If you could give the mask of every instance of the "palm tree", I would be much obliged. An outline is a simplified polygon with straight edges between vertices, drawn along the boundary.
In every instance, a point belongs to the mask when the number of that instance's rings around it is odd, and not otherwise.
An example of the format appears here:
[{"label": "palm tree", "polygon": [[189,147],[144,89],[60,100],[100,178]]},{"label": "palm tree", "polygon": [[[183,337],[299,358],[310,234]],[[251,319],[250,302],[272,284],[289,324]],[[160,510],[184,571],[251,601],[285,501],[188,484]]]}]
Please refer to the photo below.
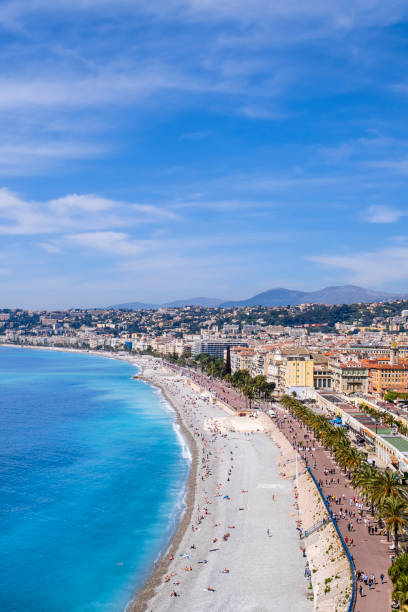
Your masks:
[{"label": "palm tree", "polygon": [[408,501],[399,497],[390,497],[385,500],[380,509],[380,515],[385,525],[383,532],[393,532],[394,536],[395,554],[398,555],[398,551],[399,535],[403,528],[408,526]]},{"label": "palm tree", "polygon": [[347,459],[346,467],[349,469],[350,473],[353,472],[358,469],[361,465],[363,461],[363,457],[360,451],[358,450],[354,447],[350,447],[349,453]]},{"label": "palm tree", "polygon": [[345,468],[349,470],[349,474],[355,471],[362,465],[363,459],[363,455],[355,448],[349,445],[348,449],[344,452],[343,456],[344,464]]},{"label": "palm tree", "polygon": [[390,426],[390,427],[394,425],[395,420],[393,416],[389,413],[383,413],[381,416],[382,420],[384,424]]},{"label": "palm tree", "polygon": [[251,405],[252,401],[254,398],[254,391],[253,386],[249,383],[248,383],[241,388],[241,390],[246,399],[246,403],[248,399],[249,401],[249,407],[251,410]]},{"label": "palm tree", "polygon": [[333,449],[347,442],[347,437],[343,429],[339,429],[338,427],[334,428],[330,427],[332,428],[326,430],[323,434],[323,438],[325,443],[329,448]]},{"label": "palm tree", "polygon": [[384,471],[377,470],[373,487],[373,501],[377,506],[382,506],[388,498],[405,498],[406,490],[406,485],[404,485],[400,476],[388,469]]},{"label": "palm tree", "polygon": [[408,554],[402,554],[395,560],[393,565],[389,568],[388,573],[391,578],[394,585],[396,585],[401,576],[408,575]]},{"label": "palm tree", "polygon": [[400,606],[400,611],[403,612],[403,611],[408,612],[408,576],[404,575],[399,578],[392,593],[393,600],[397,600]]},{"label": "palm tree", "polygon": [[352,478],[352,483],[353,487],[358,488],[362,493],[364,497],[367,501],[371,503],[371,513],[374,517],[374,496],[375,484],[378,471],[375,467],[367,463],[366,463],[361,466],[359,470],[355,471]]}]

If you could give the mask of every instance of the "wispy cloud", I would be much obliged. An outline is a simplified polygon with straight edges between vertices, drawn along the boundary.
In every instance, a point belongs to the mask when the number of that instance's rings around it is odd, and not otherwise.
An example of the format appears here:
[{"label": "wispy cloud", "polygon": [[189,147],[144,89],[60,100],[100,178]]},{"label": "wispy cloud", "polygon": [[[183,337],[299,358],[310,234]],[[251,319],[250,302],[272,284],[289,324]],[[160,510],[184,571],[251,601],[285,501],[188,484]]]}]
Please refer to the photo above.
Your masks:
[{"label": "wispy cloud", "polygon": [[365,162],[365,165],[372,168],[385,170],[389,170],[395,173],[404,175],[408,175],[408,158],[401,159],[384,159],[372,161]]},{"label": "wispy cloud", "polygon": [[[72,12],[87,11],[106,11],[110,10],[152,14],[162,18],[172,18],[179,21],[203,20],[207,21],[226,20],[240,23],[268,22],[293,20],[305,18],[312,20],[320,19],[328,21],[337,27],[350,28],[358,26],[362,20],[367,26],[389,24],[401,18],[406,12],[406,3],[402,0],[395,0],[392,4],[384,3],[379,0],[357,0],[351,5],[340,2],[327,3],[320,0],[312,0],[306,5],[302,0],[280,3],[272,3],[267,0],[255,0],[250,3],[243,0],[157,0],[153,3],[142,0],[136,3],[131,0],[78,0],[74,3],[64,0],[59,0],[58,9]],[[55,3],[50,0],[12,0],[4,3],[0,15],[4,22],[13,22],[34,11],[47,10],[57,10]]]},{"label": "wispy cloud", "polygon": [[408,211],[403,211],[389,206],[379,205],[373,205],[368,208],[367,213],[367,221],[371,223],[376,223],[380,224],[383,223],[387,224],[396,222],[403,217],[408,216]]},{"label": "wispy cloud", "polygon": [[88,232],[73,234],[66,236],[66,240],[87,249],[96,250],[111,254],[127,257],[137,257],[147,252],[155,249],[160,243],[160,241],[142,240],[137,240],[133,239],[126,233],[107,231],[101,231],[99,232]]},{"label": "wispy cloud", "polygon": [[62,164],[71,160],[95,160],[105,155],[108,151],[108,146],[101,144],[95,144],[77,141],[78,142],[62,141],[52,141],[48,142],[45,140],[36,143],[32,142],[32,136],[28,136],[26,141],[21,142],[22,138],[18,136],[14,143],[4,144],[0,145],[0,174],[3,176],[18,176],[22,175],[26,176],[44,173],[61,166]]},{"label": "wispy cloud", "polygon": [[189,132],[183,133],[179,138],[180,141],[195,141],[204,139],[210,136],[211,132],[207,130],[202,130],[204,131]]},{"label": "wispy cloud", "polygon": [[[319,286],[313,267],[303,259],[311,244],[320,245],[317,256],[330,272],[377,284],[376,273],[401,275],[406,267],[402,252],[370,247],[381,233],[389,246],[394,233],[402,236],[406,229],[405,180],[408,173],[408,140],[402,89],[392,85],[403,71],[406,51],[398,28],[387,27],[406,19],[407,0],[291,1],[251,0],[4,0],[0,7],[0,29],[4,30],[0,76],[0,176],[6,189],[0,190],[0,236],[19,278],[25,278],[24,289],[9,285],[16,297],[42,290],[47,297],[56,292],[76,302],[67,286],[74,284],[83,304],[93,286],[100,302],[109,289],[128,293],[124,298],[156,299],[160,287],[165,287],[169,298],[194,289],[220,295],[250,294],[253,287],[271,286],[286,276],[295,284]],[[360,253],[333,253],[333,244],[359,244]],[[62,261],[67,275],[59,274]],[[402,249],[405,242],[391,244]]]},{"label": "wispy cloud", "polygon": [[57,199],[41,202],[33,202],[27,201],[8,189],[4,188],[0,190],[0,234],[17,235],[53,234],[68,232],[85,227],[96,230],[125,226],[137,226],[141,224],[166,222],[176,219],[176,214],[172,211],[152,205],[111,200],[91,194],[72,194]]},{"label": "wispy cloud", "polygon": [[393,281],[403,281],[408,280],[408,247],[394,247],[373,251],[358,252],[348,255],[319,255],[306,257],[306,260],[318,263],[333,269],[345,270],[350,274],[349,278],[350,282],[360,285],[367,286],[380,286]]},{"label": "wispy cloud", "polygon": [[288,113],[284,113],[276,111],[257,105],[248,104],[238,109],[239,113],[249,118],[256,119],[268,120],[279,121],[287,119],[294,116]]}]

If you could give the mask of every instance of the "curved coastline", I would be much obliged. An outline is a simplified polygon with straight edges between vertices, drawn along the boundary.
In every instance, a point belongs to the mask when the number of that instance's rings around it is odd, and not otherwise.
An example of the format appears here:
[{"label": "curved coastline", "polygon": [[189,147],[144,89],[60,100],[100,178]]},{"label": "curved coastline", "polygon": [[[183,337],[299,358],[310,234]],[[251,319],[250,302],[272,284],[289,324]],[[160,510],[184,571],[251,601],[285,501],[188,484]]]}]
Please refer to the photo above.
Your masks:
[{"label": "curved coastline", "polygon": [[[256,540],[250,540],[247,545],[261,546],[264,554],[269,556],[270,545],[265,538],[265,526],[271,526],[275,512],[277,521],[282,520],[283,516],[287,517],[280,531],[272,541],[276,547],[282,535],[285,548],[289,547],[285,554],[285,560],[281,559],[281,551],[277,558],[272,557],[276,579],[280,574],[282,563],[288,564],[286,577],[287,587],[280,602],[299,611],[311,610],[310,603],[305,599],[302,563],[299,557],[298,545],[294,531],[295,527],[293,515],[290,511],[290,499],[292,495],[292,485],[269,484],[263,485],[258,483],[257,471],[264,469],[264,465],[274,461],[280,445],[275,439],[275,445],[270,439],[269,425],[263,430],[267,437],[254,431],[257,444],[246,444],[250,439],[241,438],[245,429],[239,430],[238,439],[227,435],[230,440],[241,439],[240,450],[234,452],[234,457],[239,460],[235,467],[245,466],[245,460],[248,459],[248,470],[237,470],[238,481],[233,490],[234,499],[238,499],[244,487],[251,490],[251,505],[245,513],[238,512],[234,509],[228,520],[215,506],[219,503],[215,498],[215,483],[226,479],[225,469],[222,465],[223,460],[214,456],[212,461],[216,475],[205,487],[201,482],[200,454],[205,448],[206,443],[201,441],[209,425],[203,421],[224,418],[229,421],[231,414],[212,404],[205,394],[199,399],[202,392],[193,382],[183,376],[177,379],[164,363],[141,356],[94,351],[74,350],[45,347],[23,347],[19,348],[29,348],[52,351],[74,352],[128,362],[141,370],[137,378],[160,391],[164,399],[175,413],[175,420],[191,453],[191,464],[188,478],[184,512],[180,514],[178,524],[165,546],[161,548],[160,559],[155,568],[151,568],[150,574],[137,590],[133,600],[129,602],[125,608],[127,612],[146,612],[154,609],[160,612],[173,607],[177,610],[195,609],[199,612],[206,611],[213,608],[215,602],[208,601],[203,609],[198,593],[204,590],[200,581],[204,576],[204,568],[189,575],[183,574],[179,552],[187,550],[195,540],[187,527],[195,522],[195,506],[201,503],[204,488],[213,489],[208,498],[213,500],[214,518],[238,525],[244,519],[242,536],[256,536]],[[279,590],[282,586],[278,581],[271,591],[271,577],[269,573],[263,577],[256,576],[256,584],[248,583],[248,600],[245,595],[246,604],[259,606],[247,609],[276,609],[265,606],[271,596],[279,602]],[[246,580],[255,578],[244,568],[233,570],[230,579],[220,578],[218,565],[214,566],[211,560],[205,570],[212,570],[210,584],[221,580],[231,584],[224,593],[220,582],[218,598],[231,598],[242,597],[239,592],[244,586]],[[169,601],[169,585],[163,577],[173,571],[183,575],[183,596]],[[186,399],[191,401],[208,402],[207,407],[199,419],[192,419],[190,413],[186,411]],[[283,490],[279,495],[279,504],[265,503],[263,489],[276,488]],[[197,543],[197,547],[208,547],[209,537],[212,527],[206,520]],[[234,544],[228,544],[227,548],[234,557],[243,555],[241,537],[236,541],[233,537]],[[253,533],[253,526],[249,524],[244,528],[247,515],[252,521],[262,519],[261,532]],[[234,606],[229,600],[225,610],[240,610],[241,601],[237,600]],[[269,468],[261,477],[266,484],[272,476]],[[258,550],[253,552],[246,563],[259,556]],[[236,442],[229,442],[231,450],[237,448]],[[244,419],[237,419],[244,425]],[[248,473],[253,474],[248,481]],[[19,345],[7,345],[15,348]],[[241,459],[235,453],[241,453]],[[277,474],[272,478],[279,478]]]},{"label": "curved coastline", "polygon": [[135,378],[142,381],[151,388],[159,391],[163,399],[170,407],[175,416],[175,422],[179,428],[180,433],[190,453],[189,464],[189,471],[187,479],[183,486],[185,493],[183,501],[184,507],[177,520],[171,535],[159,552],[155,567],[146,572],[147,576],[136,592],[133,599],[129,601],[125,608],[125,612],[143,612],[155,592],[156,587],[161,583],[168,569],[169,563],[168,556],[174,554],[180,543],[191,520],[194,505],[195,493],[195,485],[198,463],[198,450],[197,443],[184,422],[180,412],[175,404],[168,395],[166,390],[160,383],[152,381],[143,375],[144,364],[140,363],[134,356],[130,357],[107,352],[91,351],[53,347],[45,347],[25,346],[13,344],[0,344],[0,347],[53,352],[72,353],[100,357],[117,361],[125,361],[139,370],[140,374]]},{"label": "curved coastline", "polygon": [[[290,508],[293,495],[292,482],[280,483],[275,463],[280,447],[270,439],[269,426],[274,427],[269,418],[243,419],[213,403],[209,394],[186,377],[168,369],[165,364],[148,362],[142,376],[148,383],[161,388],[167,400],[174,406],[192,437],[198,451],[195,472],[190,474],[189,491],[189,512],[185,514],[163,564],[152,576],[151,581],[128,609],[133,612],[145,612],[153,610],[158,612],[194,610],[198,612],[207,612],[215,606],[228,612],[235,610],[280,610],[283,604],[303,612],[311,610],[313,606],[303,586],[303,561],[300,555],[294,516]],[[278,499],[268,493],[268,489],[279,489]],[[232,532],[220,538],[219,530]],[[274,534],[265,536],[271,526]],[[234,469],[232,477],[228,470],[229,466]],[[193,530],[187,529],[190,521]],[[286,571],[282,576],[282,564]],[[271,557],[271,548],[276,551]]]},{"label": "curved coastline", "polygon": [[198,469],[198,450],[197,443],[184,422],[179,411],[168,395],[165,388],[158,383],[154,383],[142,374],[137,378],[145,382],[149,385],[159,389],[176,414],[176,421],[180,428],[181,433],[187,443],[191,456],[191,462],[185,499],[185,509],[180,518],[180,520],[170,540],[162,551],[160,560],[155,568],[145,582],[141,589],[139,589],[133,601],[129,603],[126,609],[127,612],[145,612],[148,603],[155,594],[156,589],[162,582],[165,575],[167,574],[170,563],[169,557],[174,556],[191,521],[194,505],[196,489],[195,485]]}]

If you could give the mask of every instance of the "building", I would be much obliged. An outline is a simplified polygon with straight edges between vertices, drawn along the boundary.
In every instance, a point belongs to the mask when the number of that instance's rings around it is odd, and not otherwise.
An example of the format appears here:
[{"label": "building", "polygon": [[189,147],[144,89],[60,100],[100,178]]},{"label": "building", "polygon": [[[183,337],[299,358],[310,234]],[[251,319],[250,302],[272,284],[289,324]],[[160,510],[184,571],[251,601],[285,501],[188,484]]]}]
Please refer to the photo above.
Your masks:
[{"label": "building", "polygon": [[231,348],[230,353],[231,373],[233,374],[240,370],[246,370],[252,375],[252,370],[254,355],[254,349],[250,348],[240,347]]},{"label": "building", "polygon": [[227,339],[201,339],[194,342],[192,348],[192,353],[193,357],[203,353],[208,355],[217,357],[224,358],[224,351],[229,347],[238,346],[247,348],[248,344],[239,340]]},{"label": "building", "polygon": [[330,366],[328,357],[323,357],[318,355],[314,355],[313,380],[313,385],[315,389],[319,390],[323,390],[330,391],[332,388],[332,371]]},{"label": "building", "polygon": [[352,393],[361,393],[366,394],[368,391],[368,368],[360,366],[359,362],[353,362],[349,361],[344,363],[340,362],[331,362],[332,380],[332,390],[337,393],[351,394]]},{"label": "building", "polygon": [[377,394],[381,395],[388,390],[392,390],[404,392],[408,392],[408,362],[404,361],[400,361],[398,365],[393,365],[389,363],[378,363],[368,365],[370,374],[370,391]]},{"label": "building", "polygon": [[239,325],[228,324],[224,324],[222,330],[224,336],[238,336],[239,334]]},{"label": "building", "polygon": [[314,387],[314,362],[311,355],[289,355],[286,359],[285,382],[285,389],[288,387]]},{"label": "building", "polygon": [[[354,432],[361,443],[364,443],[365,451],[381,460],[386,467],[395,468],[405,475],[408,471],[408,438],[382,424],[360,409],[358,405],[353,405],[339,402],[339,398],[330,393],[324,396],[317,393],[317,400],[319,405],[332,416],[336,416],[340,418],[343,424],[348,426]],[[377,406],[376,410],[385,411]],[[360,398],[356,403],[360,403]]]},{"label": "building", "polygon": [[299,348],[297,349],[286,349],[278,350],[273,353],[266,354],[264,358],[264,373],[268,381],[275,383],[275,387],[279,392],[283,393],[290,387],[314,387],[313,368],[313,357],[305,349]]}]

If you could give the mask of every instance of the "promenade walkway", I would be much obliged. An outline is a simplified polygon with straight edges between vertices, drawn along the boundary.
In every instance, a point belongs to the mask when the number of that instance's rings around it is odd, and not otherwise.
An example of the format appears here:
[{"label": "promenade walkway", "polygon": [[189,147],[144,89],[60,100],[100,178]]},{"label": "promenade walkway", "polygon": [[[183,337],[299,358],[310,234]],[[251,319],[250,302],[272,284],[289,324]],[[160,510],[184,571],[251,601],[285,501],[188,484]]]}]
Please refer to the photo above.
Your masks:
[{"label": "promenade walkway", "polygon": [[[348,542],[349,550],[354,559],[356,571],[369,576],[375,575],[376,583],[371,589],[361,581],[357,582],[356,612],[386,612],[391,609],[391,600],[392,584],[388,576],[388,569],[391,564],[392,553],[389,549],[390,543],[377,527],[376,535],[369,535],[369,527],[376,527],[376,520],[371,515],[369,509],[364,506],[361,518],[356,502],[362,502],[361,496],[351,485],[345,474],[341,471],[328,451],[314,439],[313,435],[298,421],[286,415],[283,409],[279,408],[276,424],[294,447],[300,442],[310,450],[300,451],[300,455],[304,461],[305,456],[316,479],[320,484],[325,496],[334,496],[341,499],[341,504],[330,503],[331,510],[337,518],[337,523],[344,539]],[[381,584],[380,575],[385,574],[384,584]],[[339,517],[345,513],[346,518]],[[303,525],[306,530],[308,525]]]},{"label": "promenade walkway", "polygon": [[167,367],[169,367],[175,371],[187,376],[196,383],[209,391],[216,398],[226,403],[234,409],[238,411],[247,409],[245,399],[240,392],[216,379],[213,379],[201,372],[187,368],[183,368],[179,366],[166,364]]}]

